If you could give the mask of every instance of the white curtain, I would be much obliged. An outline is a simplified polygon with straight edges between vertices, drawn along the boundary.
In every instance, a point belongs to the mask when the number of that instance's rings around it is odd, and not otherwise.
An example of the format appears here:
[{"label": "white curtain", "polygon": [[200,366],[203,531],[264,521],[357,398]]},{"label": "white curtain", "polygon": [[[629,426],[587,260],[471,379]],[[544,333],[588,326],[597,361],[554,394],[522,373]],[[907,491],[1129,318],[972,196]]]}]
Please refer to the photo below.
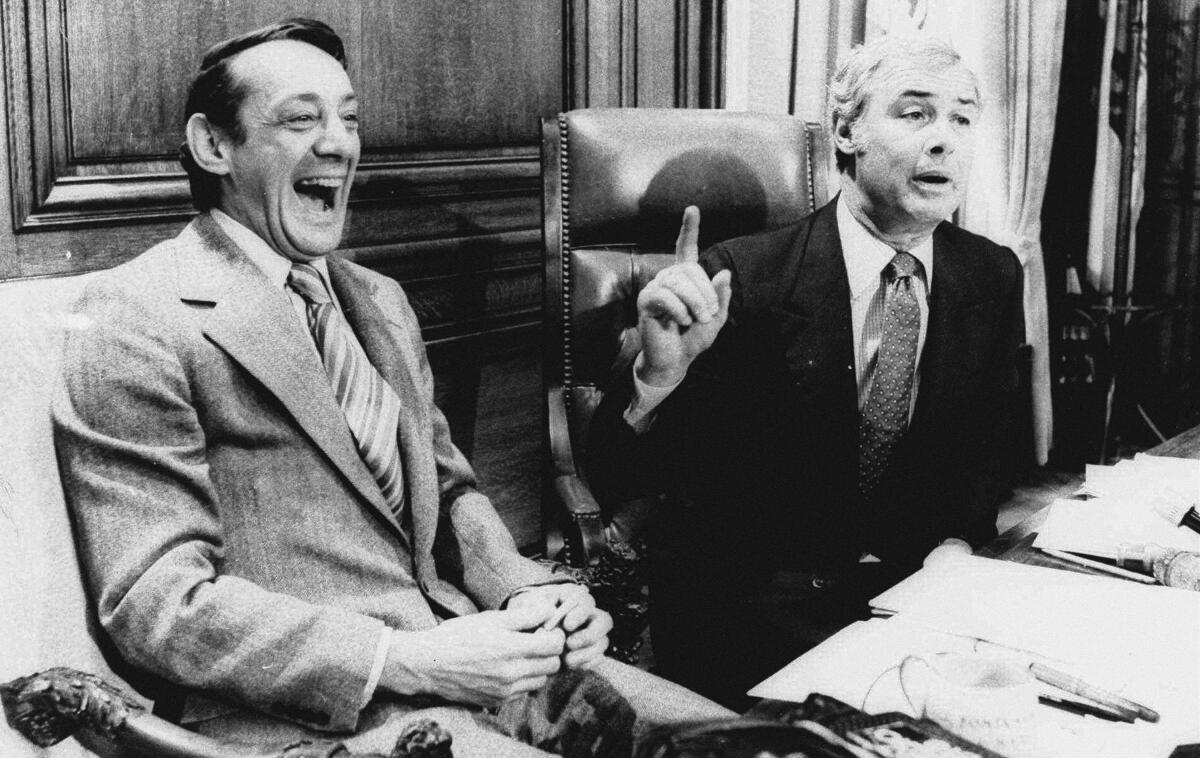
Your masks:
[{"label": "white curtain", "polygon": [[734,0],[726,5],[726,34],[725,107],[732,110],[792,113],[805,120],[824,124],[827,119],[827,84],[841,58],[854,45],[862,42],[867,0]]},{"label": "white curtain", "polygon": [[1046,463],[1052,436],[1052,416],[1047,301],[1040,218],[1053,141],[1067,0],[869,0],[865,36],[919,26],[950,41],[980,78],[984,105],[975,164],[967,196],[957,217],[960,225],[1014,249],[1024,266],[1027,340],[1033,347],[1032,379],[1034,448],[1038,463]]}]

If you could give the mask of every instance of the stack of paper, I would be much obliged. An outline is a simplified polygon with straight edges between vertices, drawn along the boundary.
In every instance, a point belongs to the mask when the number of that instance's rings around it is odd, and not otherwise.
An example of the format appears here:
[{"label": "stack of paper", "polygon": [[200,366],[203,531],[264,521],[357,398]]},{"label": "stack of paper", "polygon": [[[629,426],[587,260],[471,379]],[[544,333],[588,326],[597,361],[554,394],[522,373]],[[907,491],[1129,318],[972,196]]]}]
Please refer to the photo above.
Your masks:
[{"label": "stack of paper", "polygon": [[1061,550],[1115,559],[1121,545],[1156,544],[1165,547],[1200,552],[1200,534],[1167,520],[1158,511],[1169,506],[1185,508],[1200,504],[1200,460],[1158,457],[1141,454],[1131,460],[1124,460],[1113,466],[1087,465],[1081,493],[1092,496],[1090,500],[1060,500],[1052,503],[1048,516],[1039,528],[1033,547]]}]

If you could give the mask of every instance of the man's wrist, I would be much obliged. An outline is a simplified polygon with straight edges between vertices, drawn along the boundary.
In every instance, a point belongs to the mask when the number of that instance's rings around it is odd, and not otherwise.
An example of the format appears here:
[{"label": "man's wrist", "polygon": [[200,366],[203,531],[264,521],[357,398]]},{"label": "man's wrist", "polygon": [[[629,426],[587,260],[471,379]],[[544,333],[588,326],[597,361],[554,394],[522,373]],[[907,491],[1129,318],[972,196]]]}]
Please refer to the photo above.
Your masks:
[{"label": "man's wrist", "polygon": [[378,686],[397,695],[415,695],[425,690],[426,684],[419,661],[424,636],[422,632],[392,629],[389,642],[389,647],[382,670]]},{"label": "man's wrist", "polygon": [[634,370],[636,378],[645,385],[657,388],[672,388],[679,384],[686,375],[687,366],[679,367],[652,367],[645,358],[645,353],[641,352],[634,363]]}]

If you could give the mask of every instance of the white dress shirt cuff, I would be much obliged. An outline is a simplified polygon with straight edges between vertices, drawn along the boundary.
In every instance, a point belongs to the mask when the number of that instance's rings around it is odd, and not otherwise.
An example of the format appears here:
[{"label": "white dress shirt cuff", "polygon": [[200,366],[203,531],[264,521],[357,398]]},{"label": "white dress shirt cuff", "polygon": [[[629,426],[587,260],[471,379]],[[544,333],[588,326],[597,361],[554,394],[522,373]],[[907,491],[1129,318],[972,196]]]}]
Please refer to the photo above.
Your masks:
[{"label": "white dress shirt cuff", "polygon": [[644,361],[644,355],[639,353],[633,365],[633,380],[634,392],[630,403],[623,415],[624,419],[637,435],[645,433],[650,427],[654,418],[654,412],[661,403],[678,387],[682,380],[671,385],[662,387],[646,384],[639,379],[638,372]]},{"label": "white dress shirt cuff", "polygon": [[360,709],[366,707],[373,697],[380,681],[389,652],[393,631],[391,627],[385,627],[379,638],[371,670],[364,688]]}]

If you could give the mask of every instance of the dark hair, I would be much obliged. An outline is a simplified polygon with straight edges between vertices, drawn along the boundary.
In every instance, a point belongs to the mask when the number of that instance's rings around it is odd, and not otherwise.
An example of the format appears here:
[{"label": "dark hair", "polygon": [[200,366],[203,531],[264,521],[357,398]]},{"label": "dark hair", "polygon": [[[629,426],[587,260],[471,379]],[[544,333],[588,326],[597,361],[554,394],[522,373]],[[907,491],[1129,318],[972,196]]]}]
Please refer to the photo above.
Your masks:
[{"label": "dark hair", "polygon": [[[238,112],[247,95],[245,85],[233,77],[230,61],[238,54],[262,43],[278,40],[295,40],[310,44],[333,57],[345,68],[346,60],[343,43],[331,27],[319,21],[303,18],[292,18],[239,35],[216,44],[204,54],[199,73],[190,86],[184,114],[184,125],[196,113],[203,113],[210,123],[226,132],[236,144],[246,139],[243,127],[238,117]],[[198,210],[205,211],[216,206],[220,196],[220,177],[204,170],[195,162],[186,140],[181,144],[179,160],[188,176],[193,203]]]}]

